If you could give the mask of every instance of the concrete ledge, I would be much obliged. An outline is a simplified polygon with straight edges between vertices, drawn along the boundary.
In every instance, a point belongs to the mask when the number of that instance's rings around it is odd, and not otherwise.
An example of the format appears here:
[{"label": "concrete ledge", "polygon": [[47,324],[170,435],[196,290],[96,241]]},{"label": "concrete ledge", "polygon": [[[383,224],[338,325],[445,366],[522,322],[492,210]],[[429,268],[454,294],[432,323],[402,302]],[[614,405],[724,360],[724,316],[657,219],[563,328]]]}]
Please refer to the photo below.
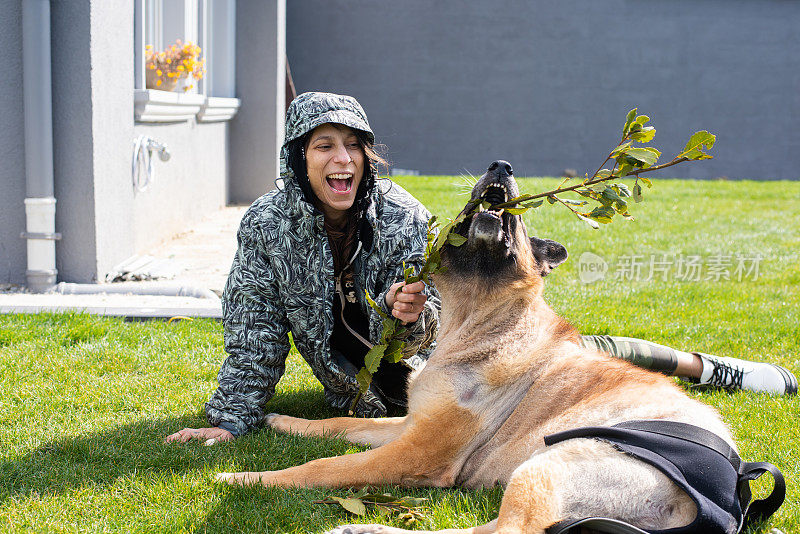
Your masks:
[{"label": "concrete ledge", "polygon": [[166,319],[177,316],[222,319],[222,311],[220,302],[209,303],[209,299],[202,299],[178,297],[163,297],[101,294],[97,295],[38,295],[23,293],[0,294],[0,314],[33,314],[46,312],[55,313],[63,313],[76,312],[97,315],[121,317],[136,319]]},{"label": "concrete ledge", "polygon": [[205,95],[187,94],[149,89],[137,89],[134,93],[134,113],[136,122],[182,122],[187,121],[195,117],[206,100]]},{"label": "concrete ledge", "polygon": [[226,121],[232,119],[238,111],[241,104],[240,100],[236,98],[207,97],[205,101],[197,115],[198,122],[215,122]]}]

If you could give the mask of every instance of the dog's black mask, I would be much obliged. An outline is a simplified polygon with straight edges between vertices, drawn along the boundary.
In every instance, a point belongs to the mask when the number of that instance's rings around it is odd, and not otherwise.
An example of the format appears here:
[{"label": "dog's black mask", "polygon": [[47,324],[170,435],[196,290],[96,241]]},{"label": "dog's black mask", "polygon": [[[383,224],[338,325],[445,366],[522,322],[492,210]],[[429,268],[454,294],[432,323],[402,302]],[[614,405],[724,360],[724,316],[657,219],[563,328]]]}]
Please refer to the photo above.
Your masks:
[{"label": "dog's black mask", "polygon": [[[540,276],[545,276],[553,269],[567,259],[568,255],[564,246],[552,240],[533,237],[529,239],[521,215],[514,215],[502,209],[492,211],[480,209],[467,217],[452,230],[468,240],[461,246],[446,245],[442,250],[443,265],[452,273],[480,276],[513,276],[521,254],[532,254],[539,268]],[[499,160],[492,163],[474,186],[470,200],[461,212],[471,212],[479,199],[495,206],[520,195],[510,163]]]}]

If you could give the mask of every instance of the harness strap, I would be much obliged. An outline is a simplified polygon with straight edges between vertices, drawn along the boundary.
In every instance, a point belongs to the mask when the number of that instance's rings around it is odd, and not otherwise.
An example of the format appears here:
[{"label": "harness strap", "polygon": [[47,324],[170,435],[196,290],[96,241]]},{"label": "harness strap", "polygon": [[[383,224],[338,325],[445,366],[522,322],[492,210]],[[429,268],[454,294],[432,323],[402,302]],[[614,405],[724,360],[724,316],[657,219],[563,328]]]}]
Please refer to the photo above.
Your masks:
[{"label": "harness strap", "polygon": [[[767,462],[742,462],[737,453],[721,438],[715,434],[702,428],[677,422],[653,420],[623,422],[614,426],[625,428],[646,431],[687,440],[714,450],[727,458],[739,475],[737,490],[744,518],[741,530],[746,530],[748,525],[761,519],[766,519],[776,512],[784,502],[786,493],[785,480],[780,470],[775,466]],[[774,480],[774,486],[772,492],[766,498],[757,500],[751,503],[752,495],[749,485],[749,481],[757,479],[766,472],[770,472]]]},{"label": "harness strap", "polygon": [[[767,462],[743,462],[734,449],[719,436],[705,429],[684,423],[660,420],[637,420],[620,423],[611,427],[594,427],[592,437],[602,438],[606,434],[612,433],[614,427],[653,433],[688,441],[715,451],[727,459],[738,474],[737,491],[742,512],[742,524],[737,532],[745,531],[750,524],[769,517],[777,511],[785,500],[786,490],[784,477],[777,467]],[[766,472],[770,472],[774,480],[773,491],[765,498],[751,502],[752,497],[749,482],[757,479]],[[586,437],[585,428],[579,428],[544,436],[544,445],[549,446],[567,439]],[[616,533],[636,532],[634,530],[626,530],[618,524],[605,523],[599,518],[591,518],[593,527],[603,532]],[[566,533],[589,518],[577,521],[573,519],[559,522],[547,531],[552,534]]]},{"label": "harness strap", "polygon": [[[749,525],[753,522],[768,518],[778,510],[785,500],[786,492],[785,480],[780,470],[775,466],[767,462],[753,462],[744,464],[739,470],[739,487],[740,503],[750,503],[744,506],[744,520],[742,530],[746,530]],[[750,502],[752,496],[748,481],[757,479],[766,472],[770,472],[774,480],[774,486],[772,492],[765,498]]]},{"label": "harness strap", "polygon": [[742,460],[733,448],[724,440],[716,434],[703,428],[678,422],[659,420],[635,420],[616,424],[614,427],[645,431],[689,441],[715,451],[727,459],[738,472],[742,464]]}]

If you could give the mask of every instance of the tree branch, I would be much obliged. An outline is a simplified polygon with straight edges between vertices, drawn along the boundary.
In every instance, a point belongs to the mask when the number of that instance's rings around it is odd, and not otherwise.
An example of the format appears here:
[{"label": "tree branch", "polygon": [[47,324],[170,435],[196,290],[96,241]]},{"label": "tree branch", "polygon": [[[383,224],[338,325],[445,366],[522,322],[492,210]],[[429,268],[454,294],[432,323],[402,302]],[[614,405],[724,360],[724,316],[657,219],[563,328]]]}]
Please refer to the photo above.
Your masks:
[{"label": "tree branch", "polygon": [[[623,176],[609,176],[604,178],[594,179],[572,186],[560,188],[550,191],[528,196],[524,200],[525,202],[536,199],[556,195],[565,192],[573,191],[582,187],[594,185],[614,179],[619,179],[628,176],[637,176],[642,173],[658,170],[669,167],[688,160],[688,158],[683,157],[679,158],[675,157],[672,161],[664,164],[651,167],[644,169],[640,169],[630,172]],[[520,201],[515,202],[508,202],[495,205],[493,208],[503,208],[516,206]]]}]

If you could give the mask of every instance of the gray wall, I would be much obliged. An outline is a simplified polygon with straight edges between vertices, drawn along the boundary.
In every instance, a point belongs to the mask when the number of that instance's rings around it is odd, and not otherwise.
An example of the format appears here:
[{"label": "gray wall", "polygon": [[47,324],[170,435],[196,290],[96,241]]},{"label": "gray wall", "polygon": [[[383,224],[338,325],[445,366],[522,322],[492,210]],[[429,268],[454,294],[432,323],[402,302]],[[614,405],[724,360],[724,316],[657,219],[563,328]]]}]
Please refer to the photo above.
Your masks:
[{"label": "gray wall", "polygon": [[[226,181],[228,161],[226,147],[228,122],[215,122],[211,123],[137,124],[134,128],[134,137],[144,133],[166,144],[171,152],[171,159],[164,163],[154,154],[154,182],[148,190],[134,194],[132,224],[136,228],[133,247],[138,252],[146,251],[166,238],[187,230],[192,222],[223,207],[226,199]],[[128,173],[126,186],[131,181]]]},{"label": "gray wall", "polygon": [[707,129],[719,137],[714,160],[660,171],[662,176],[705,178],[799,179],[800,173],[800,138],[796,124],[800,116],[800,2],[757,0],[566,0],[562,2],[507,0],[468,2],[457,0],[378,2],[372,0],[293,0],[287,6],[287,51],[297,91],[324,90],[355,95],[364,106],[380,142],[387,144],[390,159],[396,167],[443,174],[478,173],[496,158],[508,159],[520,175],[557,175],[567,168],[593,172],[618,139],[625,114],[632,106],[651,117],[658,133],[653,144],[664,151],[663,160],[679,151],[693,131]]},{"label": "gray wall", "polygon": [[26,252],[25,241],[19,238],[25,226],[25,214],[23,202],[25,195],[25,171],[23,97],[22,84],[6,83],[6,80],[13,78],[21,80],[22,72],[22,50],[21,5],[18,0],[0,0],[0,68],[4,81],[0,85],[0,192],[0,277],[0,284],[21,284],[25,282]]},{"label": "gray wall", "polygon": [[279,172],[277,154],[283,138],[285,107],[285,28],[286,0],[237,1],[236,10],[236,96],[241,99],[243,108],[230,123],[230,177],[228,199],[230,203],[249,203],[273,188]]},{"label": "gray wall", "polygon": [[[104,102],[93,103],[94,96],[103,98],[102,88],[111,81],[103,79],[102,73],[94,70],[102,66],[98,63],[95,67],[97,45],[92,43],[95,35],[107,39],[112,30],[102,30],[93,15],[100,15],[98,6],[92,6],[89,1],[67,2],[53,2],[51,9],[51,32],[52,54],[54,170],[56,206],[56,230],[62,233],[62,240],[56,243],[58,281],[92,282],[97,276],[99,247],[98,238],[98,221],[95,203],[97,193],[95,157],[103,154],[105,136],[118,137],[117,131],[126,129],[130,120],[121,120],[117,115],[114,129],[105,132],[97,128],[103,124],[95,115],[104,111]],[[124,65],[116,71],[114,78],[126,80],[133,67],[128,68],[127,54],[118,55],[119,48],[133,38],[122,24],[112,24],[113,31],[120,31],[120,37],[116,44],[112,42],[110,52]],[[121,197],[105,207],[119,211],[118,220],[125,221],[128,217]],[[124,247],[129,246],[130,238],[124,235],[119,237],[118,244]],[[118,13],[124,23],[129,21],[128,13]],[[115,179],[113,174],[100,178],[107,181]],[[125,108],[126,102],[121,101],[118,106]]]},{"label": "gray wall", "polygon": [[[133,97],[133,4],[124,0],[79,0],[51,3],[54,166],[56,209],[56,229],[63,237],[56,245],[58,281],[91,282],[102,278],[113,266],[136,253],[142,253],[226,204],[227,165],[227,124],[186,122],[166,125],[134,124]],[[22,65],[21,0],[0,0],[0,64],[5,80],[20,81],[0,85],[0,284],[25,282],[26,256],[25,242],[18,236],[25,227],[24,204],[25,193],[24,134],[21,74]],[[134,193],[131,176],[131,161],[134,137],[143,133],[167,143],[173,156],[169,162],[156,161],[156,181],[148,192]]]}]

